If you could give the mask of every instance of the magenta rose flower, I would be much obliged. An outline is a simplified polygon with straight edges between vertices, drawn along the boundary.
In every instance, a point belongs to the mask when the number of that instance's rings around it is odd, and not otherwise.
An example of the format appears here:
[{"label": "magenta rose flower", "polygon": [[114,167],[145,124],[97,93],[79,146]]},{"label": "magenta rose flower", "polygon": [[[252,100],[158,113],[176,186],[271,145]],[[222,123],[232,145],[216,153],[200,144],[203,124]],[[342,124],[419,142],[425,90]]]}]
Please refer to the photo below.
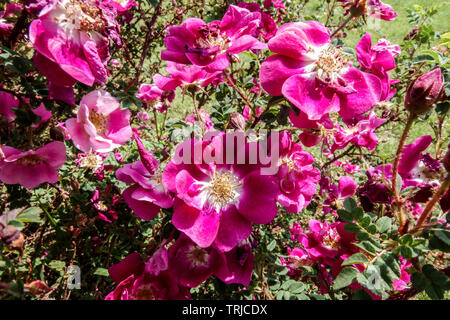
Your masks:
[{"label": "magenta rose flower", "polygon": [[181,285],[191,288],[197,287],[201,283],[214,274],[225,261],[223,255],[214,247],[203,248],[194,243],[190,238],[183,234],[181,234],[174,244],[169,248],[168,257],[168,264],[169,272],[175,276]]},{"label": "magenta rose flower", "polygon": [[218,270],[216,271],[215,275],[220,279],[227,284],[238,283],[243,285],[248,286],[251,280],[253,270],[254,258],[251,245],[249,241],[245,240],[232,249],[231,251],[224,253],[226,263],[220,265]]},{"label": "magenta rose flower", "polygon": [[34,188],[44,182],[53,183],[58,182],[58,169],[62,167],[66,160],[66,148],[63,142],[56,141],[48,144],[36,150],[30,150],[23,152],[12,147],[6,146],[1,147],[4,156],[3,160],[0,156],[0,180],[6,184],[19,184],[26,188]]},{"label": "magenta rose flower", "polygon": [[134,163],[126,165],[116,171],[116,176],[118,180],[128,183],[134,184],[123,191],[122,195],[125,201],[128,205],[135,213],[139,217],[145,220],[151,220],[158,214],[161,208],[170,208],[173,204],[173,199],[165,189],[161,182],[161,173],[159,170],[159,164],[157,160],[152,158],[154,166],[156,170],[152,173],[150,173],[140,160]]},{"label": "magenta rose flower", "polygon": [[350,66],[348,60],[343,54],[341,49],[332,46],[329,31],[321,23],[314,21],[286,23],[280,27],[275,35],[268,43],[269,49],[276,54],[270,56],[262,64],[260,74],[262,87],[270,94],[276,96],[283,95],[311,120],[319,120],[327,113],[333,111],[338,112],[344,118],[352,118],[368,111],[381,99],[382,89],[380,79],[376,76],[359,70]]},{"label": "magenta rose flower", "polygon": [[302,149],[301,145],[292,141],[292,137],[290,131],[284,131],[279,133],[279,169],[277,175],[280,191],[277,200],[280,204],[284,206],[288,212],[299,212],[311,202],[312,198],[316,191],[316,187],[320,177],[320,171],[312,166],[314,159],[310,154]]},{"label": "magenta rose flower", "polygon": [[109,5],[94,1],[68,0],[52,0],[40,12],[37,19],[33,20],[29,28],[29,38],[36,51],[34,58],[34,63],[38,70],[44,74],[49,80],[59,86],[72,86],[77,80],[91,87],[95,82],[104,83],[108,74],[105,67],[109,54],[109,39],[118,40],[117,34],[119,27],[115,19],[116,13],[115,9]]},{"label": "magenta rose flower", "polygon": [[[242,138],[242,144],[238,143],[228,147],[225,139],[233,134],[218,133],[211,141],[203,141],[189,140],[184,142],[177,147],[176,154],[185,153],[182,160],[176,157],[165,167],[163,174],[163,184],[167,189],[175,194],[174,211],[172,219],[173,225],[188,236],[199,246],[205,248],[213,244],[222,251],[229,251],[249,236],[252,228],[252,223],[263,224],[268,223],[273,220],[277,213],[276,198],[278,194],[278,187],[275,177],[271,175],[262,175],[258,164],[250,164],[248,158],[239,158],[239,154],[247,156],[250,144],[245,141],[244,132],[236,134]],[[201,150],[204,159],[199,159],[195,150]],[[253,146],[259,147],[255,141]],[[192,150],[191,155],[186,154]]]},{"label": "magenta rose flower", "polygon": [[141,84],[138,92],[135,96],[143,102],[145,106],[152,107],[160,112],[164,112],[170,107],[169,103],[174,99],[175,95],[173,90],[169,91],[165,91],[155,84]]},{"label": "magenta rose flower", "polygon": [[65,122],[65,126],[70,135],[72,140],[77,148],[84,152],[95,151],[103,153],[111,151],[124,144],[131,138],[132,132],[129,121],[130,117],[130,110],[121,110],[119,102],[107,92],[102,90],[95,90],[84,96],[81,100],[79,109],[77,114],[77,118],[70,118]]},{"label": "magenta rose flower", "polygon": [[157,74],[153,76],[153,80],[157,87],[165,91],[174,91],[177,87],[181,87],[184,91],[191,87],[205,87],[209,85],[209,84],[218,80],[218,74],[220,74],[220,71],[212,72],[213,73],[208,72],[203,68],[195,65],[187,66],[183,64],[175,63],[168,60],[166,70],[170,77],[164,76]]},{"label": "magenta rose flower", "polygon": [[390,5],[386,4],[379,0],[337,0],[343,3],[342,6],[349,8],[345,14],[346,15],[350,13],[356,16],[363,15],[367,15],[376,18],[384,20],[391,21],[395,19],[398,15],[393,9]]},{"label": "magenta rose flower", "polygon": [[376,112],[371,111],[367,117],[362,119],[356,123],[356,125],[345,128],[339,125],[336,125],[336,130],[333,135],[334,139],[334,143],[331,147],[331,152],[334,152],[336,150],[345,148],[349,143],[372,150],[377,146],[378,142],[378,138],[375,133],[375,129],[386,122],[386,119],[378,118],[375,113]]},{"label": "magenta rose flower", "polygon": [[220,71],[228,67],[229,61],[227,54],[234,54],[253,49],[263,49],[267,46],[252,36],[260,25],[261,15],[259,12],[252,12],[244,8],[230,5],[227,11],[221,21],[214,21],[207,23],[200,19],[196,18],[189,18],[185,20],[181,26],[173,26],[168,29],[168,34],[164,41],[167,48],[161,52],[161,56],[162,60],[171,61],[183,64],[192,64],[205,67],[208,72]]},{"label": "magenta rose flower", "polygon": [[168,272],[167,249],[161,248],[154,253],[145,265],[140,255],[135,252],[127,256],[120,262],[110,267],[108,271],[111,277],[117,285],[115,289],[105,297],[105,300],[181,300],[190,299],[189,289],[179,284],[174,276]]},{"label": "magenta rose flower", "polygon": [[388,71],[394,69],[396,65],[394,57],[401,53],[400,47],[397,45],[391,45],[389,41],[385,39],[380,39],[376,45],[372,46],[371,36],[367,32],[362,38],[355,48],[358,61],[359,61],[361,66],[364,71],[369,72],[379,77],[382,85],[382,91],[381,100],[390,100],[397,90],[391,88],[391,86],[398,82],[398,80],[391,80]]},{"label": "magenta rose flower", "polygon": [[102,0],[103,3],[107,3],[114,7],[117,10],[118,14],[124,14],[130,10],[131,8],[139,6],[135,3],[135,0]]}]

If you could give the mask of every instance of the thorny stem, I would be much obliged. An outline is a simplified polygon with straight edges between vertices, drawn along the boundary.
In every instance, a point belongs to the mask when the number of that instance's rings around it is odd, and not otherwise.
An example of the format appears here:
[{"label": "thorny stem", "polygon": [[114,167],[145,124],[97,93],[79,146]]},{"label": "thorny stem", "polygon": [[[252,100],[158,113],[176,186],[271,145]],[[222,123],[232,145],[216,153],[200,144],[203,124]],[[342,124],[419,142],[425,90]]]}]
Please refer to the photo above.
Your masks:
[{"label": "thorny stem", "polygon": [[139,81],[139,77],[143,67],[144,62],[148,52],[154,33],[152,28],[156,22],[158,17],[161,16],[161,7],[163,0],[160,0],[155,8],[154,12],[150,21],[148,22],[147,27],[147,31],[144,42],[142,54],[139,61],[134,79],[133,79],[124,91],[127,92],[131,86],[135,83]]},{"label": "thorny stem", "polygon": [[330,37],[332,38],[341,30],[349,23],[354,16],[351,14],[349,14],[349,15],[338,27],[335,31],[334,30]]},{"label": "thorny stem", "polygon": [[246,95],[241,89],[237,87],[231,78],[229,73],[226,71],[224,71],[224,75],[226,76],[227,81],[238,94],[245,102],[251,109],[252,105],[252,104]]},{"label": "thorny stem", "polygon": [[339,159],[347,155],[353,150],[357,147],[354,145],[352,145],[344,152],[325,163],[322,167],[322,169],[326,168],[327,167],[334,162]]},{"label": "thorny stem", "polygon": [[399,143],[396,153],[396,156],[394,161],[393,170],[392,183],[391,187],[393,191],[396,203],[400,205],[400,199],[397,188],[397,182],[398,168],[401,155],[408,135],[410,129],[411,129],[412,125],[417,117],[417,115],[410,113],[408,117],[407,122],[404,129],[401,137]]},{"label": "thorny stem", "polygon": [[427,222],[428,217],[432,211],[432,210],[436,204],[450,187],[450,173],[449,173],[441,185],[441,186],[437,192],[436,192],[432,198],[427,204],[424,210],[418,220],[416,226],[411,230],[411,234],[421,229],[422,225],[426,220]]}]

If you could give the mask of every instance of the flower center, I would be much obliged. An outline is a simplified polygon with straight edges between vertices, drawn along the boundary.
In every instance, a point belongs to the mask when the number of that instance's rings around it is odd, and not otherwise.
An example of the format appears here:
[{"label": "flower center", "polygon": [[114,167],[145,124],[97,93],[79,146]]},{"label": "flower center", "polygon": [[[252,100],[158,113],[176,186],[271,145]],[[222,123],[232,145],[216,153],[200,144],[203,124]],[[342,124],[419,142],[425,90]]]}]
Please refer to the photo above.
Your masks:
[{"label": "flower center", "polygon": [[321,51],[321,52],[316,62],[316,69],[318,78],[325,82],[332,82],[336,80],[338,76],[340,71],[347,65],[348,61],[345,57],[342,56],[342,49],[338,48],[329,48]]},{"label": "flower center", "polygon": [[204,249],[200,247],[197,246],[193,246],[186,254],[189,259],[194,267],[201,266],[207,266],[209,261],[209,256],[208,252]]},{"label": "flower center", "polygon": [[106,23],[103,19],[101,9],[97,7],[94,3],[90,1],[70,0],[64,4],[65,13],[55,19],[66,28],[71,29],[75,29],[87,32],[89,33],[95,31],[102,33],[106,27]]},{"label": "flower center", "polygon": [[105,134],[106,132],[108,120],[108,116],[102,115],[104,114],[99,113],[94,110],[90,110],[89,115],[89,119],[90,121],[94,126],[99,134]]},{"label": "flower center", "polygon": [[43,161],[40,156],[34,154],[30,154],[21,158],[16,161],[18,164],[29,165],[36,165],[42,163]]},{"label": "flower center", "polygon": [[79,165],[80,167],[84,167],[88,169],[90,169],[94,171],[101,167],[103,161],[101,157],[93,152],[90,152],[82,156],[80,156]]},{"label": "flower center", "polygon": [[230,171],[216,171],[213,176],[209,184],[207,189],[208,193],[208,200],[218,209],[225,207],[230,204],[234,202],[238,197],[240,193],[239,190],[241,183],[238,178]]},{"label": "flower center", "polygon": [[151,285],[147,284],[149,285],[142,285],[137,288],[135,294],[134,293],[134,298],[137,300],[155,300],[155,297],[152,290]]},{"label": "flower center", "polygon": [[324,246],[330,249],[337,249],[340,247],[339,244],[340,237],[336,230],[334,229],[330,229],[328,233],[323,237],[322,242]]},{"label": "flower center", "polygon": [[288,166],[289,170],[289,171],[296,170],[297,167],[296,166],[295,162],[292,158],[288,157],[283,157],[285,158],[280,159],[279,164],[279,166],[286,164]]},{"label": "flower center", "polygon": [[310,266],[313,264],[312,262],[307,255],[301,257],[294,255],[290,256],[289,257],[290,266],[293,268],[297,268],[305,266]]},{"label": "flower center", "polygon": [[196,44],[201,48],[205,48],[218,47],[222,51],[227,49],[230,45],[230,39],[222,34],[221,36],[218,26],[214,25],[206,25],[199,27],[198,32],[202,35],[198,40],[197,38]]}]

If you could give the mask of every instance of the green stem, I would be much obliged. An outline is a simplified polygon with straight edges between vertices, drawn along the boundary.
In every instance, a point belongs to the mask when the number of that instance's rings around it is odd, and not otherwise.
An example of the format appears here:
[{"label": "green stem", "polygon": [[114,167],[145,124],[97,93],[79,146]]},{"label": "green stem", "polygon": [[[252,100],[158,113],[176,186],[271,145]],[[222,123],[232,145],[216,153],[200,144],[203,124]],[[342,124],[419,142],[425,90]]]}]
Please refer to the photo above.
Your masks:
[{"label": "green stem", "polygon": [[409,132],[412,126],[412,125],[417,117],[414,113],[410,113],[408,117],[407,122],[404,129],[401,137],[399,143],[396,153],[393,169],[392,185],[391,185],[397,205],[398,204],[400,203],[400,199],[397,188],[397,182],[398,168],[401,155]]}]

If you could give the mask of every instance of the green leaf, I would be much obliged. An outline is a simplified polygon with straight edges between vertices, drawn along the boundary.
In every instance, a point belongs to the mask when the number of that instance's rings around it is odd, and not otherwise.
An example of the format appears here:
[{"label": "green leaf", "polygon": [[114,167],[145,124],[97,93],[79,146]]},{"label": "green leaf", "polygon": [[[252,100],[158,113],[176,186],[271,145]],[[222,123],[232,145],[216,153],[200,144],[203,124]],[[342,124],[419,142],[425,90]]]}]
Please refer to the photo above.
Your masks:
[{"label": "green leaf", "polygon": [[365,228],[369,226],[371,222],[371,220],[370,216],[367,215],[365,216],[361,219],[360,223],[363,228]]},{"label": "green leaf", "polygon": [[356,280],[356,277],[359,272],[356,268],[352,267],[347,267],[343,269],[342,270],[336,278],[333,285],[334,290],[338,290],[348,286]]},{"label": "green leaf", "polygon": [[367,257],[364,254],[360,253],[356,253],[354,254],[345,260],[343,261],[342,266],[346,266],[356,264],[367,263],[368,261]]},{"label": "green leaf", "polygon": [[439,230],[434,232],[434,235],[441,240],[441,241],[450,246],[450,232],[446,231],[443,231]]},{"label": "green leaf", "polygon": [[109,277],[109,274],[107,269],[103,268],[97,268],[94,273],[94,275],[105,276],[105,277]]},{"label": "green leaf", "polygon": [[20,213],[16,218],[16,219],[21,221],[25,223],[40,223],[44,222],[40,219],[40,214],[44,212],[43,211],[42,209],[38,207],[29,207]]},{"label": "green leaf", "polygon": [[23,229],[24,225],[23,222],[19,221],[20,220],[15,220],[13,219],[8,221],[8,225],[10,225],[16,227],[19,231]]},{"label": "green leaf", "polygon": [[305,285],[301,282],[296,281],[290,285],[288,290],[292,293],[295,294],[303,292],[305,289]]},{"label": "green leaf", "polygon": [[270,252],[274,250],[276,246],[276,241],[274,238],[267,246],[267,250]]},{"label": "green leaf", "polygon": [[424,290],[427,284],[427,281],[425,277],[419,272],[416,272],[412,274],[411,279],[413,286],[419,292]]},{"label": "green leaf", "polygon": [[54,260],[52,262],[51,260],[48,266],[52,269],[59,271],[63,271],[64,266],[65,268],[65,263],[64,261]]},{"label": "green leaf", "polygon": [[356,232],[360,231],[360,227],[357,224],[353,223],[348,223],[344,226],[344,230],[345,230],[351,233],[358,233]]},{"label": "green leaf", "polygon": [[345,210],[351,213],[355,207],[356,208],[357,208],[357,204],[355,200],[354,199],[349,197],[344,200],[344,206]]},{"label": "green leaf", "polygon": [[439,271],[429,264],[427,264],[422,267],[422,271],[425,276],[429,279],[430,279],[432,283],[438,286],[442,286],[442,287],[446,286],[448,279],[448,278],[444,272]]},{"label": "green leaf", "polygon": [[20,298],[22,295],[24,290],[24,286],[22,282],[23,281],[17,280],[19,281],[14,281],[9,285],[8,289],[8,293],[18,298]]},{"label": "green leaf", "polygon": [[355,291],[353,295],[352,296],[352,300],[373,300],[371,296],[363,289],[358,289],[360,290]]},{"label": "green leaf", "polygon": [[363,218],[364,214],[364,210],[360,207],[357,207],[352,210],[352,216],[353,216],[355,220],[361,220],[359,219]]},{"label": "green leaf", "polygon": [[382,233],[389,232],[391,228],[392,223],[391,218],[383,216],[385,217],[381,217],[376,223],[376,227],[380,233]]},{"label": "green leaf", "polygon": [[340,210],[340,208],[337,212],[341,220],[343,220],[345,222],[352,222],[354,220],[352,214],[345,210]]}]

